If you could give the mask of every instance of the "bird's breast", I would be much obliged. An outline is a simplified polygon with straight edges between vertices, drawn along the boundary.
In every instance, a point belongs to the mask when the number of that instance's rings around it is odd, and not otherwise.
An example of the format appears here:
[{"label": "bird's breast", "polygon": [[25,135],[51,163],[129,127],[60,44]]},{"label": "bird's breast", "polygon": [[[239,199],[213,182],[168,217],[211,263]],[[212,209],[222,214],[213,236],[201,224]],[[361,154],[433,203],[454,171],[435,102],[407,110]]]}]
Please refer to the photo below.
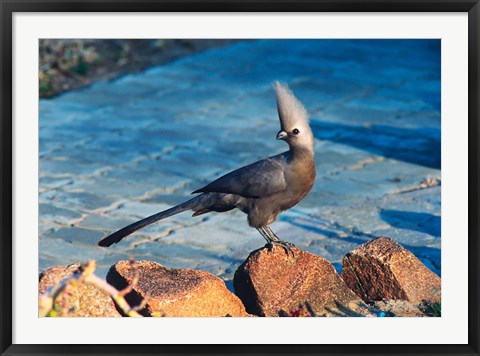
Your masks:
[{"label": "bird's breast", "polygon": [[298,162],[293,163],[290,172],[289,176],[287,178],[287,186],[291,189],[295,190],[298,194],[305,193],[302,198],[312,189],[316,176],[316,172],[314,163],[313,159],[305,159]]}]

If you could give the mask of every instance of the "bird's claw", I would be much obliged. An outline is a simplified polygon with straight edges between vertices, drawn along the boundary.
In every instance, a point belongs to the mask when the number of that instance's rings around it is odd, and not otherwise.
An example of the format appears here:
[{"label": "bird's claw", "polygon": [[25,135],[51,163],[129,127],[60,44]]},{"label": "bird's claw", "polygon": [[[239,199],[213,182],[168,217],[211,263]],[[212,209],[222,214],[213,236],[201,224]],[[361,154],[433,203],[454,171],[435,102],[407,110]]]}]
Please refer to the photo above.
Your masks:
[{"label": "bird's claw", "polygon": [[282,247],[285,251],[287,255],[292,254],[292,257],[296,256],[292,248],[293,247],[295,247],[295,245],[289,242],[281,240],[271,240],[267,245],[268,249],[270,252],[274,250],[273,249],[274,245],[278,245]]}]

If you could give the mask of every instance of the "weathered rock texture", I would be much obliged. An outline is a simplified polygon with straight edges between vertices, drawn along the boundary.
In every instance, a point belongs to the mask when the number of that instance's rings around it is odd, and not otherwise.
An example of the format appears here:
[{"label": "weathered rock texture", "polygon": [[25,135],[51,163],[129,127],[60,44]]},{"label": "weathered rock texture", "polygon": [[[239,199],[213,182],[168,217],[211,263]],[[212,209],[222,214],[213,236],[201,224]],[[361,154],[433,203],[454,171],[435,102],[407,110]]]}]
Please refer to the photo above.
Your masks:
[{"label": "weathered rock texture", "polygon": [[144,310],[140,311],[144,315],[164,316],[193,317],[248,316],[242,303],[234,294],[227,290],[224,282],[219,278],[205,271],[189,269],[174,269],[165,267],[157,263],[148,261],[140,261],[133,264],[128,261],[120,261],[111,267],[107,275],[107,281],[118,289],[122,289],[131,284],[137,274],[138,282],[130,293],[126,296],[126,300],[132,305],[139,305],[144,298],[146,303]]},{"label": "weathered rock texture", "polygon": [[291,254],[287,255],[283,248],[275,246],[271,252],[266,248],[255,250],[237,270],[234,277],[234,285],[236,294],[240,297],[249,313],[261,316],[275,316],[290,315],[292,311],[298,311],[300,304],[318,316],[361,316],[370,315],[368,308],[353,292],[349,290],[337,273],[332,264],[322,257],[294,248],[294,256]]},{"label": "weathered rock texture", "polygon": [[388,237],[379,237],[360,246],[346,255],[343,260],[342,277],[347,285],[359,296],[365,301],[376,301],[384,299],[403,300],[419,305],[422,301],[437,302],[441,300],[441,278],[431,271],[410,252]]},{"label": "weathered rock texture", "polygon": [[[71,317],[117,317],[121,316],[117,310],[109,294],[102,290],[88,283],[78,283],[68,289],[71,295],[65,298],[61,294],[57,300],[57,305],[67,312],[61,316]],[[39,279],[39,294],[43,294],[51,287],[57,284],[64,279],[72,275],[80,269],[79,263],[67,266],[57,266],[49,268],[41,273]]]}]

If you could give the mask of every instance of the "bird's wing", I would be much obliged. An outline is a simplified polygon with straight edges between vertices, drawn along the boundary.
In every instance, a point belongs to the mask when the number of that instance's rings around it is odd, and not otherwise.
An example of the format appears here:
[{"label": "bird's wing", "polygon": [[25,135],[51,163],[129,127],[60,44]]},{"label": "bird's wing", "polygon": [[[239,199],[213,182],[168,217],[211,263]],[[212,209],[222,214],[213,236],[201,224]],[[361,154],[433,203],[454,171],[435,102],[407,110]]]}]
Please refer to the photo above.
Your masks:
[{"label": "bird's wing", "polygon": [[225,175],[217,179],[206,186],[193,192],[194,193],[216,192],[234,194],[249,198],[259,198],[269,196],[285,189],[287,185],[285,179],[284,173],[285,169],[285,161],[283,155],[280,155],[259,161],[236,170]]}]

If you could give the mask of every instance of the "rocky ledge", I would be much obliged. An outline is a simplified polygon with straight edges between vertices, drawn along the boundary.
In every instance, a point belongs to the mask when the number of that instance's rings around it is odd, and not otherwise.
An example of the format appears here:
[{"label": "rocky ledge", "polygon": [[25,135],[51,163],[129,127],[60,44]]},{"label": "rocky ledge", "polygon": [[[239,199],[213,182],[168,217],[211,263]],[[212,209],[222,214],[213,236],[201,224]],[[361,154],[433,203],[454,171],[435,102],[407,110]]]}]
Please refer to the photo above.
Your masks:
[{"label": "rocky ledge", "polygon": [[[120,261],[111,267],[107,275],[108,284],[114,287],[136,313],[145,316],[206,317],[283,316],[440,316],[441,279],[424,265],[410,252],[388,237],[379,237],[359,246],[344,257],[341,277],[336,271],[332,264],[323,257],[295,248],[288,255],[282,247],[264,248],[253,251],[237,270],[234,277],[235,294],[229,291],[221,279],[205,271],[189,269],[172,269],[150,261]],[[77,288],[70,287],[59,300],[63,316],[117,316],[125,314],[115,309],[115,304],[107,293],[87,283],[78,283]],[[80,269],[79,265],[51,267],[40,274],[39,294],[51,291],[52,287],[73,276]]]},{"label": "rocky ledge", "polygon": [[366,302],[372,302],[384,299],[402,300],[417,304],[427,301],[433,303],[441,301],[441,279],[423,264],[410,252],[388,237],[380,237],[360,246],[346,255],[343,260],[342,267],[342,278],[351,289]]},{"label": "rocky ledge", "polygon": [[223,280],[205,271],[189,269],[178,269],[168,268],[154,262],[146,261],[131,263],[127,261],[121,261],[111,267],[107,275],[107,282],[121,291],[128,286],[133,285],[132,291],[125,297],[131,306],[139,306],[143,301],[144,307],[139,311],[146,316],[218,317],[227,316],[248,316],[240,299],[227,289]]},{"label": "rocky ledge", "polygon": [[234,276],[234,285],[236,294],[240,297],[249,313],[261,316],[278,316],[287,315],[291,312],[306,307],[310,314],[322,316],[365,316],[371,314],[366,304],[356,295],[351,291],[340,277],[331,263],[324,258],[295,248],[291,249],[294,254],[286,254],[283,248],[277,246],[270,251],[267,247],[252,252],[245,262],[239,267]]},{"label": "rocky ledge", "polygon": [[[75,285],[63,289],[62,296],[57,299],[57,303],[50,316],[54,316],[63,314],[67,316],[76,317],[120,317],[121,315],[117,310],[114,302],[108,293],[89,283],[75,283]],[[57,266],[49,268],[41,273],[39,279],[39,293],[40,295],[54,288],[64,281],[81,272],[81,268],[80,264],[74,264],[67,266]]]}]

